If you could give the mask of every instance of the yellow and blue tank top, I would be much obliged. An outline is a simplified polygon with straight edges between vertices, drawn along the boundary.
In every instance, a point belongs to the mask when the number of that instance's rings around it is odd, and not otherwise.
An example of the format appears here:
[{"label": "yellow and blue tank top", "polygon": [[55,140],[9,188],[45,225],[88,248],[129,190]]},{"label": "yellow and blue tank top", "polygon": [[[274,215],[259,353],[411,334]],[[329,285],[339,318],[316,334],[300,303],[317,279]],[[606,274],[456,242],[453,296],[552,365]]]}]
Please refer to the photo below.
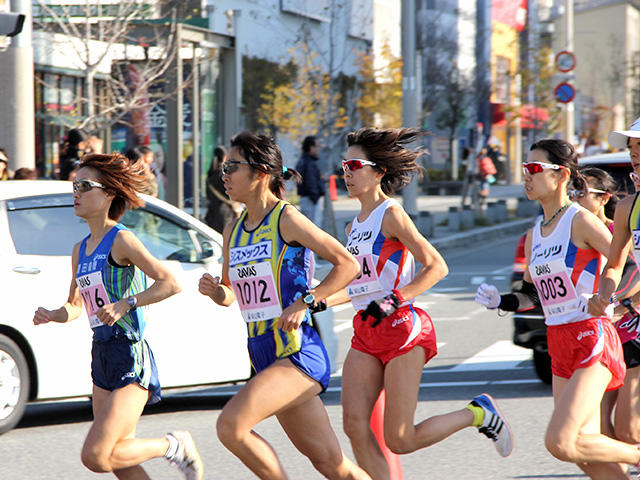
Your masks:
[{"label": "yellow and blue tank top", "polygon": [[[302,341],[302,329],[291,332],[285,332],[277,328],[277,323],[282,310],[297,300],[308,288],[310,280],[311,253],[306,247],[287,244],[282,237],[279,230],[279,222],[282,212],[290,204],[280,200],[255,229],[249,231],[245,228],[246,210],[241,214],[231,233],[229,244],[229,276],[234,292],[247,326],[249,338],[267,334],[273,335],[276,347],[276,356],[279,358],[287,356],[300,350]],[[303,323],[310,323],[310,315],[307,310]]]},{"label": "yellow and blue tank top", "polygon": [[86,254],[86,245],[89,235],[83,239],[80,247],[76,277],[76,282],[80,291],[93,333],[93,341],[106,341],[113,337],[125,337],[132,341],[136,342],[142,339],[145,326],[145,321],[142,308],[131,310],[124,315],[112,326],[103,325],[95,315],[98,309],[106,304],[113,303],[141,292],[147,288],[146,276],[140,269],[133,265],[127,266],[117,266],[110,256],[110,252],[118,232],[127,228],[117,223],[102,239],[99,244],[91,254]]},{"label": "yellow and blue tank top", "polygon": [[632,239],[632,254],[638,268],[640,268],[640,203],[639,198],[640,191],[635,196],[629,216],[629,227]]}]

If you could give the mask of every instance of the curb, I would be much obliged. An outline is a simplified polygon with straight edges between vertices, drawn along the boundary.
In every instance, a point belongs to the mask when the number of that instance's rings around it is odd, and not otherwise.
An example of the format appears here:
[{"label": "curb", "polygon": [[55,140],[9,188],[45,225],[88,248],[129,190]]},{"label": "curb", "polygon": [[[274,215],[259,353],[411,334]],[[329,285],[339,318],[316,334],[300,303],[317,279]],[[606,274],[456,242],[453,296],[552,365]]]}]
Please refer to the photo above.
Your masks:
[{"label": "curb", "polygon": [[464,247],[472,246],[480,242],[493,240],[497,238],[513,234],[523,234],[535,223],[535,217],[530,218],[521,219],[492,226],[475,228],[469,231],[452,234],[447,236],[433,239],[429,241],[440,253],[449,251]]}]

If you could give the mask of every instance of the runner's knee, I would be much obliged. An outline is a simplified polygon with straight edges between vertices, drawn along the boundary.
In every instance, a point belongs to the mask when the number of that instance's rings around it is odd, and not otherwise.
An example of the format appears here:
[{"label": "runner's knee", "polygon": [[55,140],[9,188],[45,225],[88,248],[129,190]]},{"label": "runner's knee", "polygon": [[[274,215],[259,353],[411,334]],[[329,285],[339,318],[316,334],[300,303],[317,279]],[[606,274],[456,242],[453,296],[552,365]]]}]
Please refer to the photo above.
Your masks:
[{"label": "runner's knee", "polygon": [[415,443],[413,435],[394,433],[385,432],[385,442],[388,448],[394,453],[399,455],[403,454],[407,454],[412,452],[416,450]]},{"label": "runner's knee", "polygon": [[545,438],[545,446],[551,455],[560,460],[575,463],[577,451],[575,445],[575,441],[571,441],[558,433],[557,432],[547,431]]},{"label": "runner's knee", "polygon": [[82,450],[81,457],[82,464],[91,471],[97,473],[106,473],[112,471],[112,467],[110,463],[109,455],[100,451],[94,447],[85,445]]},{"label": "runner's knee", "polygon": [[217,435],[221,442],[227,447],[239,443],[247,432],[241,428],[237,419],[234,415],[227,415],[223,410],[219,416],[216,425]]},{"label": "runner's knee", "polygon": [[371,434],[370,427],[370,419],[364,415],[357,413],[350,413],[343,409],[343,429],[345,433],[350,439],[352,441],[356,441],[359,439],[367,438]]},{"label": "runner's knee", "polygon": [[628,443],[636,444],[640,443],[640,420],[636,420],[628,423],[622,423],[620,422],[616,423],[614,427],[616,439]]}]

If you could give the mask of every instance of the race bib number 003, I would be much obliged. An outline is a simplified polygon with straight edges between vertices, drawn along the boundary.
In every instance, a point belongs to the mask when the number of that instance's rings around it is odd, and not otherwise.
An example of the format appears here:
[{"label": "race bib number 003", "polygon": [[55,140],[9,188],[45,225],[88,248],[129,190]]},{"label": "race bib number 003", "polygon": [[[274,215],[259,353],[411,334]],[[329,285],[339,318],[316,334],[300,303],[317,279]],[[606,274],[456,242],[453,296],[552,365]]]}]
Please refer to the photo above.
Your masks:
[{"label": "race bib number 003", "polygon": [[577,293],[574,286],[569,277],[562,258],[548,262],[534,264],[530,266],[530,271],[533,281],[536,286],[543,309],[546,317],[565,313],[569,308],[574,306],[577,299]]},{"label": "race bib number 003", "polygon": [[254,264],[231,267],[229,273],[230,279],[243,316],[246,322],[254,322],[267,320],[281,316],[282,311],[270,262],[261,262]]},{"label": "race bib number 003", "polygon": [[79,288],[88,317],[91,328],[95,328],[103,325],[101,321],[97,318],[96,313],[101,307],[109,303],[108,295],[103,282],[101,272],[93,272],[83,276],[77,277],[76,281]]},{"label": "race bib number 003", "polygon": [[382,290],[382,289],[372,256],[371,254],[366,254],[362,255],[357,255],[356,258],[360,265],[361,271],[360,275],[349,284],[346,289],[349,297],[363,295]]}]

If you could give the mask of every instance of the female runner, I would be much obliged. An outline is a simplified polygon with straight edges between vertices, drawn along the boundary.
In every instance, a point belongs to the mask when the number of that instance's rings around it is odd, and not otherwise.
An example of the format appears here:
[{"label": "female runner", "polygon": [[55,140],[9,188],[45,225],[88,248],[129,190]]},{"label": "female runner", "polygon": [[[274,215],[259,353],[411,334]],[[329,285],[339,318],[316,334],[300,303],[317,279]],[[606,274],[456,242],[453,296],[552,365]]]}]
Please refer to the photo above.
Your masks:
[{"label": "female runner", "polygon": [[[127,208],[138,207],[144,203],[135,193],[144,181],[143,172],[120,153],[108,155],[94,154],[84,156],[73,184],[75,214],[87,221],[91,233],[73,247],[72,264],[73,276],[67,302],[55,311],[38,307],[33,319],[35,326],[51,322],[65,323],[79,317],[83,302],[93,331],[92,360],[93,395],[92,400],[94,420],[83,446],[81,456],[83,464],[93,472],[113,472],[118,479],[149,479],[140,464],[150,459],[164,456],[181,470],[187,479],[203,479],[203,465],[190,433],[182,431],[169,433],[163,438],[135,439],[136,425],[147,402],[154,403],[160,400],[160,385],[153,355],[143,335],[146,321],[142,307],[163,300],[181,290],[173,276],[144,246],[133,233],[117,222]],[[146,275],[155,281],[151,286],[146,287]]]},{"label": "female runner", "polygon": [[[289,438],[323,476],[332,479],[369,479],[368,475],[344,456],[318,394],[327,388],[330,375],[330,362],[323,344],[312,325],[309,310],[328,295],[346,286],[358,273],[358,264],[337,241],[317,227],[296,209],[281,199],[284,179],[299,180],[299,173],[283,166],[280,150],[271,138],[244,132],[231,138],[231,147],[223,168],[225,189],[231,199],[245,204],[246,208],[239,219],[224,228],[224,261],[222,279],[206,274],[200,280],[199,291],[220,305],[229,306],[237,299],[248,330],[248,347],[251,361],[257,373],[225,406],[217,421],[218,437],[254,474],[263,479],[287,479],[287,475],[274,450],[252,428],[263,420],[275,415]],[[332,263],[334,268],[316,288],[311,289],[311,250]]]},{"label": "female runner", "polygon": [[[409,182],[412,174],[419,170],[415,160],[421,153],[407,148],[421,133],[411,129],[384,129],[364,128],[348,135],[348,149],[343,164],[346,186],[350,195],[361,202],[361,211],[348,227],[347,249],[356,257],[361,266],[361,275],[343,291],[331,296],[325,303],[330,306],[351,301],[357,313],[353,321],[354,336],[343,367],[342,396],[344,430],[349,437],[358,463],[375,479],[388,479],[390,475],[388,466],[370,428],[371,413],[382,389],[387,392],[383,423],[385,444],[395,453],[406,454],[436,443],[465,427],[476,426],[492,440],[501,455],[508,456],[512,449],[511,431],[492,398],[487,393],[477,397],[465,408],[443,415],[432,417],[414,425],[421,374],[425,364],[437,354],[435,333],[430,317],[422,310],[413,306],[414,299],[434,285],[448,273],[447,265],[435,248],[420,234],[406,212],[389,195]],[[421,270],[414,274],[414,257],[422,264]]]},{"label": "female runner", "polygon": [[566,188],[571,178],[576,189],[584,190],[584,180],[577,171],[577,154],[572,145],[562,140],[544,139],[533,144],[523,166],[525,191],[529,199],[540,201],[545,216],[528,232],[525,247],[527,267],[521,292],[500,296],[495,286],[483,284],[477,290],[476,301],[487,307],[515,311],[531,307],[536,300],[541,302],[545,316],[549,351],[552,359],[553,389],[555,406],[545,437],[546,449],[558,459],[575,463],[592,479],[610,479],[627,478],[623,464],[638,464],[640,452],[636,446],[617,441],[600,433],[600,405],[604,392],[619,388],[624,380],[625,368],[620,340],[610,320],[587,312],[587,298],[596,291],[604,256],[608,253],[611,237],[609,230],[597,217],[569,200]]},{"label": "female runner", "polygon": [[[637,193],[621,200],[616,207],[613,238],[607,264],[601,277],[598,294],[592,298],[590,307],[596,314],[603,314],[616,288],[620,283],[630,247],[635,262],[640,265],[640,244],[636,239],[640,230],[640,204]],[[622,441],[636,443],[640,442],[640,379],[637,368],[640,364],[640,348],[637,338],[633,338],[623,345],[625,358],[628,362],[629,370],[625,380],[625,384],[618,396],[618,405],[622,404],[625,408],[616,408],[615,427],[615,436]],[[640,174],[640,121],[635,121],[638,129],[622,132],[612,132],[609,138],[611,144],[619,148],[626,144],[629,150],[633,171],[631,176]],[[632,337],[637,337],[637,325],[630,325],[632,329]]]}]

